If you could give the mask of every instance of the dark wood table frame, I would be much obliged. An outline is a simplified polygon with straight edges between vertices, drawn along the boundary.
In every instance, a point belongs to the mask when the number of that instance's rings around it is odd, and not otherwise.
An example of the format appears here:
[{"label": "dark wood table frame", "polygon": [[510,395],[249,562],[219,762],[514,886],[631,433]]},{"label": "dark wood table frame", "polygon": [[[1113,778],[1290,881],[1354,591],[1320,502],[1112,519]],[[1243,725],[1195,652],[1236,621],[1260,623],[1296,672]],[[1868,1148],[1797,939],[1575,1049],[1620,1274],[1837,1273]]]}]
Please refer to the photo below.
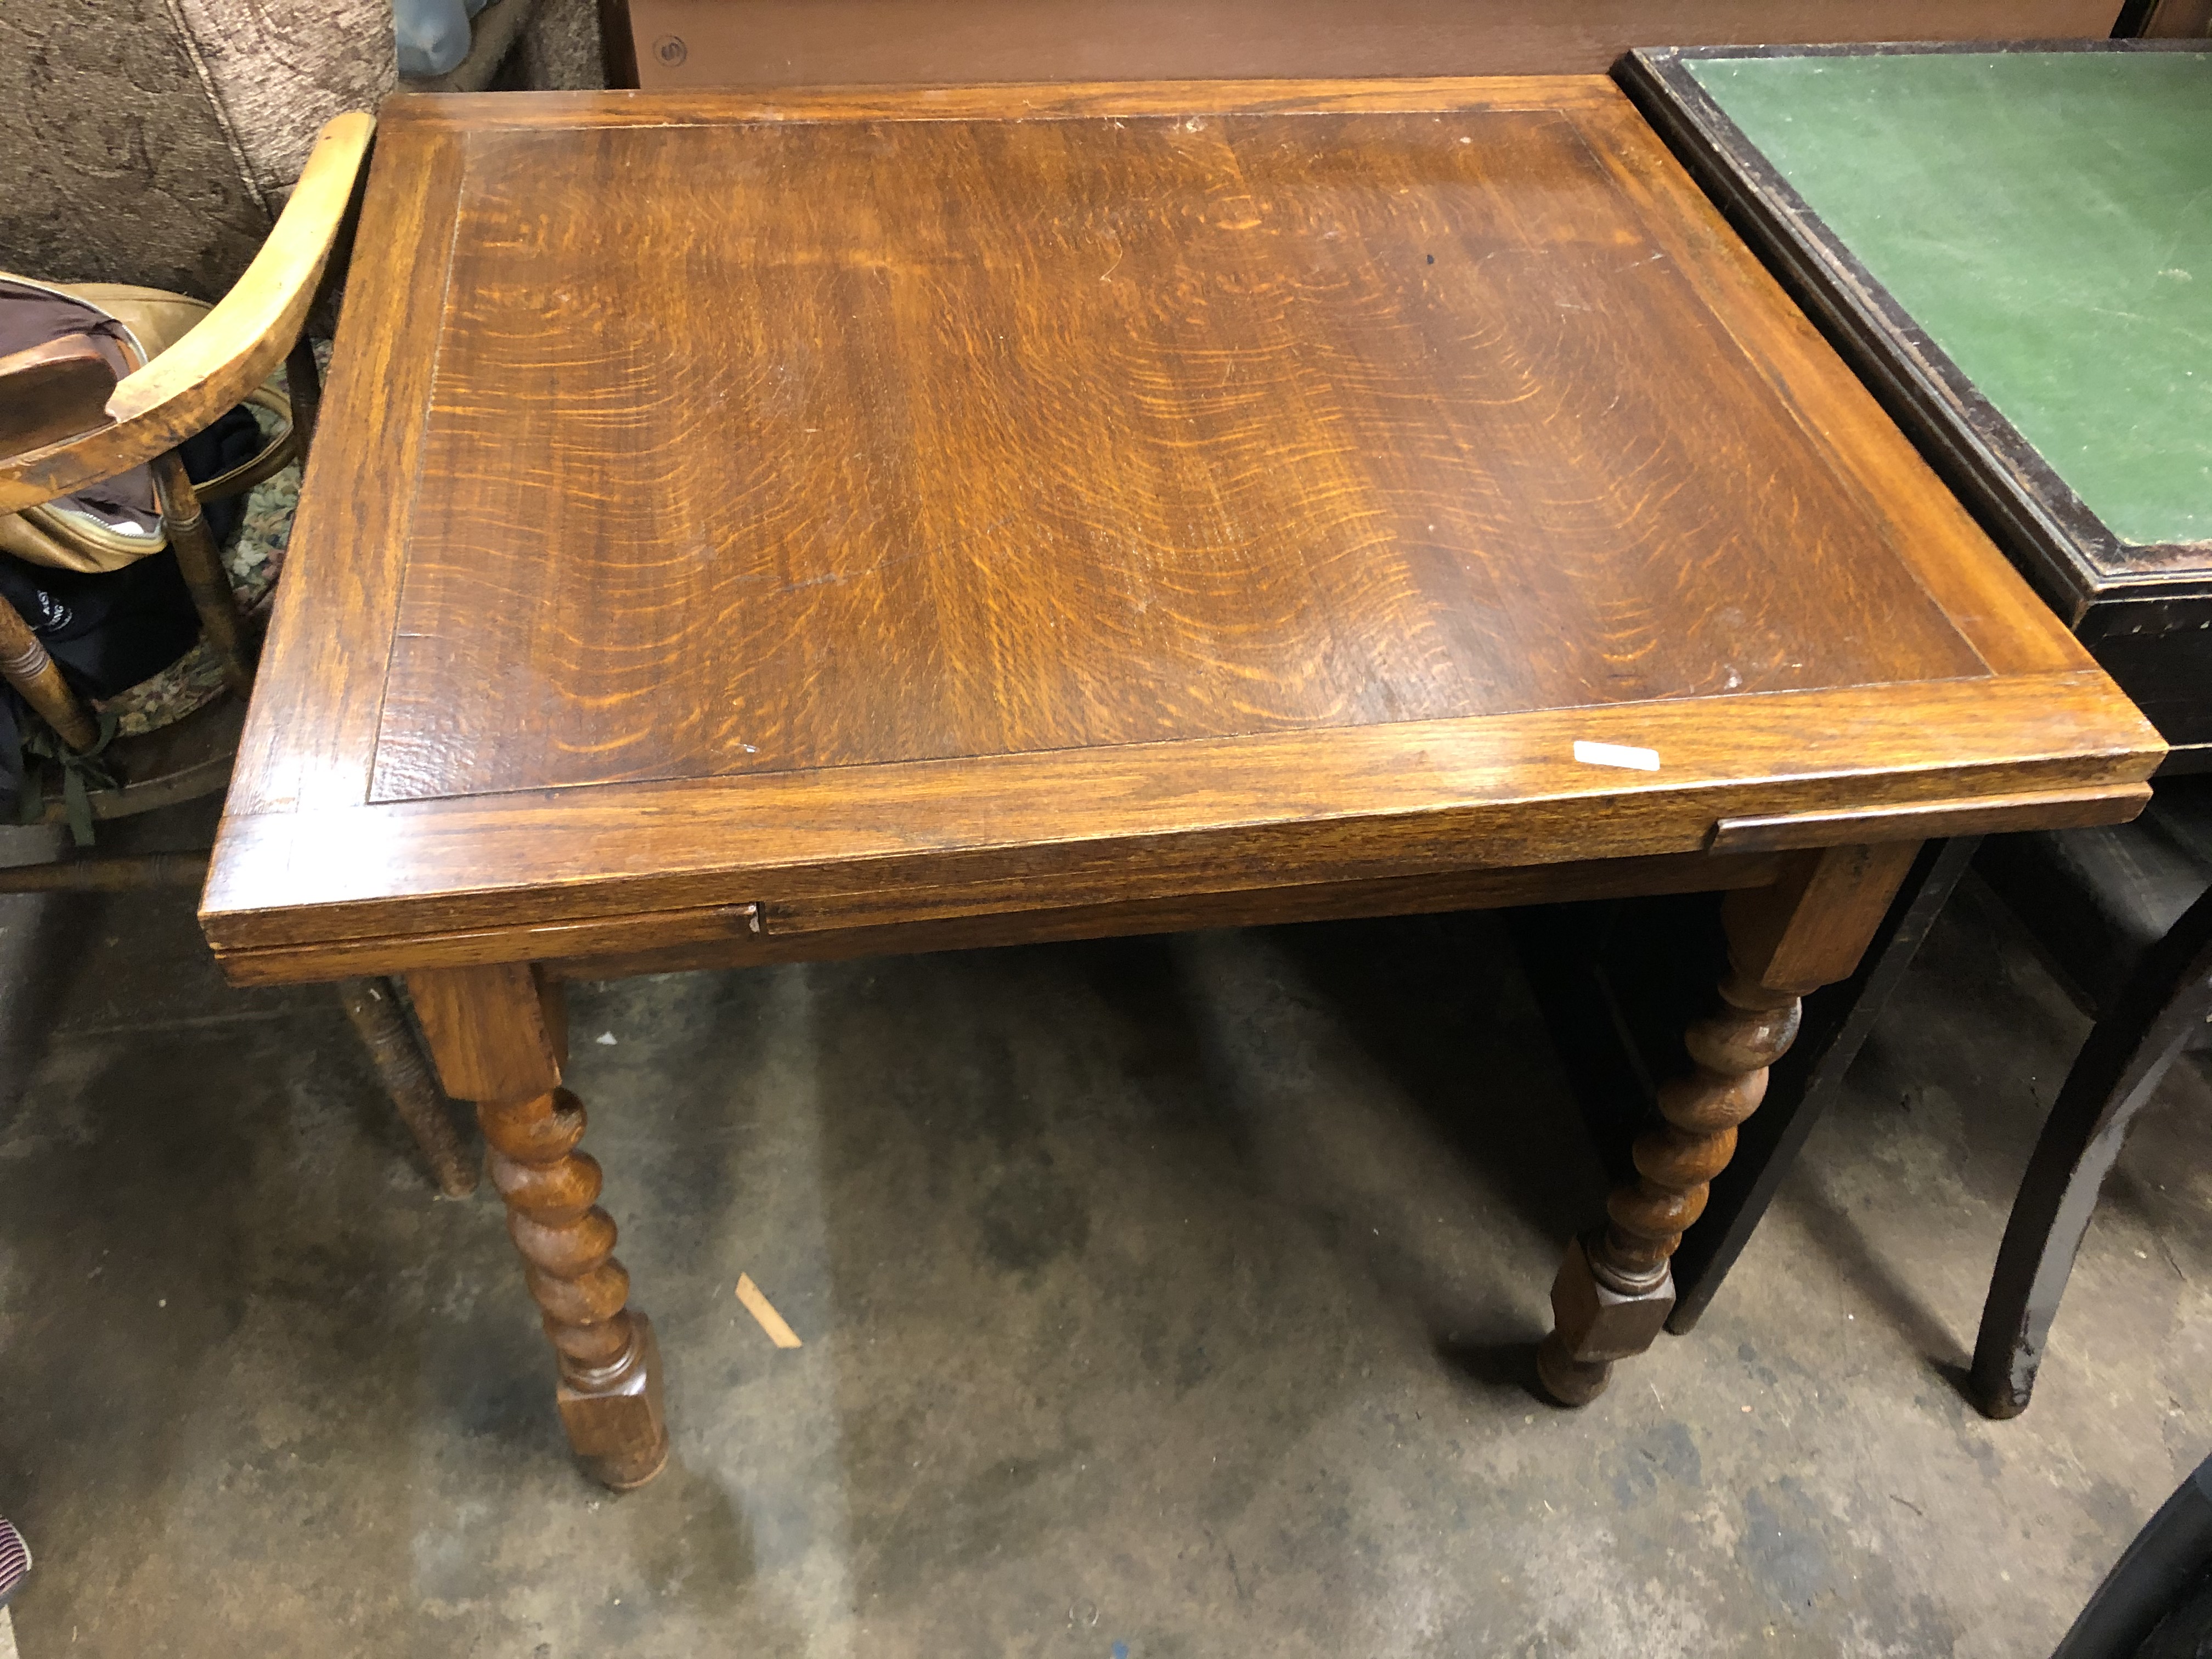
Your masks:
[{"label": "dark wood table frame", "polygon": [[448,1091],[477,1103],[513,1233],[557,1358],[559,1407],[586,1468],[617,1487],[651,1479],[668,1451],[653,1331],[629,1297],[563,1065],[566,979],[1637,893],[1721,892],[1730,962],[1601,1228],[1569,1249],[1540,1368],[1559,1398],[1582,1401],[1654,1336],[1672,1301],[1668,1259],[1796,1030],[1801,996],[1851,974],[1923,839],[2010,826],[2118,822],[2138,811],[2164,745],[2008,567],[1603,77],[1510,81],[1190,83],[774,94],[397,98],[385,108],[317,450],[201,917],[228,974],[242,983],[404,974]]}]

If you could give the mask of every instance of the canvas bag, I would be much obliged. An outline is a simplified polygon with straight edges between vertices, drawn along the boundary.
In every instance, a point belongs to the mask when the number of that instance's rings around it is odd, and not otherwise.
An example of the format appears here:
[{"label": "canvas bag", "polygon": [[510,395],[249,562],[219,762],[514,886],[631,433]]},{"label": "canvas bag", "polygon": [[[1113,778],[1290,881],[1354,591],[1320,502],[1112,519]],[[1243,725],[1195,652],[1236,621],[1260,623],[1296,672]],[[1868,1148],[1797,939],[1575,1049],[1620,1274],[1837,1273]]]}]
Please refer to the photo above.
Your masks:
[{"label": "canvas bag", "polygon": [[[55,284],[0,271],[0,356],[81,333],[90,336],[120,377],[174,344],[212,308],[202,301],[157,289],[110,283]],[[0,551],[34,564],[91,574],[113,571],[161,551],[166,544],[149,470],[143,465],[22,513],[0,515]],[[249,456],[198,485],[204,502],[238,494],[278,471],[290,457],[291,405],[272,379],[248,396],[277,417],[277,431]]]}]

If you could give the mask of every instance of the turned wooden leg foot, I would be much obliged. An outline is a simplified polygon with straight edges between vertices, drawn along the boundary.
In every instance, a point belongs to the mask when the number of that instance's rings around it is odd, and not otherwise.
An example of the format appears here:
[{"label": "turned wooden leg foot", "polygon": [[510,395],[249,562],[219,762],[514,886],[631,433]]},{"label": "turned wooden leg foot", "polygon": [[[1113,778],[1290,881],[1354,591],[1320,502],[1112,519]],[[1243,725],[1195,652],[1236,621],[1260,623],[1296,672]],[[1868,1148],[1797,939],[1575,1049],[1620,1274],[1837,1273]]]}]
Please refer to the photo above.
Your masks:
[{"label": "turned wooden leg foot", "polygon": [[1724,1166],[1734,1147],[1736,1125],[1754,1110],[1765,1087],[1766,1067],[1786,1049],[1796,1031],[1800,1006],[1795,994],[1769,991],[1737,969],[1722,982],[1720,1011],[1692,1025],[1685,1036],[1694,1069],[1660,1091],[1662,1125],[1638,1137],[1632,1150],[1638,1179],[1612,1194],[1607,1228],[1571,1245],[1552,1291],[1556,1328],[1539,1353],[1539,1374],[1547,1391],[1564,1404],[1584,1404],[1605,1388],[1612,1362],[1642,1352],[1655,1340],[1675,1301],[1668,1261],[1682,1232],[1704,1208],[1709,1181]]},{"label": "turned wooden leg foot", "polygon": [[1800,857],[1775,887],[1735,893],[1723,908],[1732,955],[1716,1012],[1691,1025],[1684,1036],[1692,1069],[1659,1091],[1660,1124],[1638,1137],[1632,1152],[1638,1178],[1610,1194],[1607,1227],[1572,1243],[1552,1289],[1555,1328],[1537,1352],[1538,1376],[1547,1391],[1563,1404],[1583,1405],[1605,1389],[1613,1364],[1645,1351],[1656,1339],[1675,1301],[1668,1262],[1685,1230],[1704,1210],[1711,1180],[1729,1164],[1739,1125],[1756,1109],[1766,1087],[1768,1067],[1789,1048],[1800,1024],[1800,993],[1849,975],[1916,853],[1912,843],[1837,849]]},{"label": "turned wooden leg foot", "polygon": [[629,1275],[612,1255],[616,1224],[597,1201],[603,1179],[597,1160],[575,1150],[586,1129],[586,1112],[574,1094],[559,1085],[565,1050],[565,1018],[557,988],[544,984],[526,966],[504,966],[410,974],[410,989],[447,1091],[477,1103],[492,1177],[507,1206],[508,1228],[556,1358],[556,1407],[585,1472],[617,1491],[641,1486],[661,1472],[669,1453],[659,1352],[648,1319],[628,1306]]},{"label": "turned wooden leg foot", "polygon": [[648,1483],[665,1468],[670,1449],[661,1388],[661,1361],[649,1319],[640,1311],[629,1314],[633,1340],[621,1361],[604,1373],[578,1378],[564,1370],[556,1398],[573,1449],[587,1474],[614,1490],[629,1490]]},{"label": "turned wooden leg foot", "polygon": [[1569,1340],[1557,1328],[1545,1337],[1536,1349],[1536,1365],[1539,1379],[1546,1394],[1557,1403],[1574,1407],[1587,1404],[1606,1390],[1611,1380],[1613,1365],[1610,1360],[1583,1361],[1574,1358],[1569,1350]]},{"label": "turned wooden leg foot", "polygon": [[574,1096],[563,1088],[526,1101],[479,1103],[479,1120],[490,1148],[490,1173],[508,1208],[508,1231],[526,1263],[526,1279],[556,1355],[559,1382],[556,1401],[578,1458],[593,1477],[618,1490],[641,1485],[660,1471],[669,1451],[656,1346],[645,1316],[627,1310],[629,1274],[611,1253],[617,1232],[612,1219],[595,1202],[603,1181],[597,1160],[573,1150],[586,1129],[586,1113]]},{"label": "turned wooden leg foot", "polygon": [[1671,1279],[1662,1263],[1655,1279],[1647,1277],[1640,1286],[1618,1280],[1618,1276],[1596,1266],[1605,1256],[1602,1234],[1571,1243],[1552,1290],[1554,1328],[1540,1346],[1536,1358],[1540,1379],[1550,1396],[1565,1405],[1583,1405],[1595,1398],[1609,1383],[1613,1361],[1643,1352],[1656,1339],[1674,1303]]}]

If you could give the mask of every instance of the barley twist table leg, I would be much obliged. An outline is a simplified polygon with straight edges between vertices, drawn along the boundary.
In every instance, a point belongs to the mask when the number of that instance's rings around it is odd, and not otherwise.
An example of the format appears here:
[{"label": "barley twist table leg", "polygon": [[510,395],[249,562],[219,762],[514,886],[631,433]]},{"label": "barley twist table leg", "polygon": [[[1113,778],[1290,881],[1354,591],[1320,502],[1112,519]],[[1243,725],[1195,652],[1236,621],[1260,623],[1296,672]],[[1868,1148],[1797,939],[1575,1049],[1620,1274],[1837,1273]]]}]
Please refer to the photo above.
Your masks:
[{"label": "barley twist table leg", "polygon": [[1733,892],[1722,909],[1730,947],[1730,969],[1720,985],[1720,1007],[1685,1033],[1692,1069],[1659,1091],[1660,1124],[1638,1137],[1632,1152],[1638,1177],[1609,1196],[1607,1228],[1571,1244],[1551,1292],[1556,1326],[1537,1350],[1538,1373],[1546,1391],[1565,1404],[1585,1404],[1606,1388],[1614,1362],[1644,1352],[1656,1337],[1674,1303],[1668,1259],[1706,1202],[1710,1181],[1725,1167],[1735,1148],[1736,1128],[1760,1103],[1770,1067],[1796,1036],[1802,994],[1850,974],[1917,852],[1917,842],[1836,848],[1793,856],[1772,887]]},{"label": "barley twist table leg", "polygon": [[1685,1039],[1694,1068],[1659,1091],[1660,1125],[1639,1136],[1632,1150],[1638,1179],[1615,1190],[1607,1200],[1608,1227],[1573,1245],[1553,1291],[1557,1327],[1538,1351],[1539,1372],[1548,1392],[1568,1403],[1583,1403],[1604,1389],[1613,1361],[1648,1348],[1674,1303],[1668,1263],[1684,1231],[1704,1210],[1710,1180],[1724,1168],[1734,1150],[1736,1127],[1756,1109],[1765,1091],[1768,1067],[1787,1049],[1798,1028],[1799,998],[1769,989],[1733,968],[1720,986],[1720,1009],[1689,1027]]},{"label": "barley twist table leg", "polygon": [[490,1174],[508,1209],[508,1231],[526,1264],[526,1279],[556,1352],[560,1381],[556,1401],[574,1447],[591,1474],[617,1490],[641,1485],[659,1472],[668,1456],[657,1349],[648,1320],[627,1310],[629,1274],[611,1253],[617,1232],[611,1216],[595,1203],[603,1181],[597,1160],[574,1150],[586,1129],[585,1109],[573,1094],[562,1088],[525,1101],[479,1103],[479,1121],[490,1149]]},{"label": "barley twist table leg", "polygon": [[575,1150],[586,1126],[581,1103],[559,1084],[566,1054],[565,1015],[558,992],[522,963],[428,970],[409,975],[410,991],[448,1093],[477,1102],[494,1180],[507,1207],[508,1231],[525,1262],[526,1279],[556,1356],[558,1407],[576,1455],[590,1475],[617,1490],[642,1485],[664,1468],[669,1450],[657,1346],[647,1317],[627,1306],[629,1274],[612,1256],[616,1224],[597,1204],[602,1176],[596,1160]]}]

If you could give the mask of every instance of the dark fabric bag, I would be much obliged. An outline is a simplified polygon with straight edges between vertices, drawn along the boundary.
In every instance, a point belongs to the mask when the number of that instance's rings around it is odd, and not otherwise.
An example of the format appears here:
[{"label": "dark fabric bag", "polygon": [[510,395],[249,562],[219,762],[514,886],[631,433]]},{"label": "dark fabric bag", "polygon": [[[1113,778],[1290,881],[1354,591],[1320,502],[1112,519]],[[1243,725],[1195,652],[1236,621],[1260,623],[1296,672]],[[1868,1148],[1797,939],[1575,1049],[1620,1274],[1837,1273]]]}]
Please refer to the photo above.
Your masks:
[{"label": "dark fabric bag", "polygon": [[[23,617],[80,696],[109,697],[166,669],[191,647],[198,636],[200,623],[171,548],[108,573],[89,574],[34,564],[0,553],[0,596]],[[198,483],[214,477],[254,455],[261,446],[260,428],[242,407],[182,445],[186,473]],[[21,743],[23,706],[14,689],[0,685],[0,811],[14,816],[23,777]],[[203,515],[220,546],[235,532],[245,507],[242,497],[205,502]]]}]

